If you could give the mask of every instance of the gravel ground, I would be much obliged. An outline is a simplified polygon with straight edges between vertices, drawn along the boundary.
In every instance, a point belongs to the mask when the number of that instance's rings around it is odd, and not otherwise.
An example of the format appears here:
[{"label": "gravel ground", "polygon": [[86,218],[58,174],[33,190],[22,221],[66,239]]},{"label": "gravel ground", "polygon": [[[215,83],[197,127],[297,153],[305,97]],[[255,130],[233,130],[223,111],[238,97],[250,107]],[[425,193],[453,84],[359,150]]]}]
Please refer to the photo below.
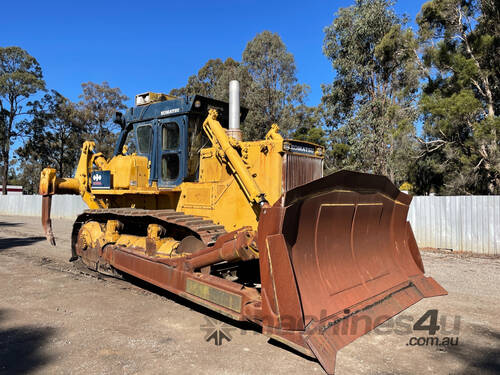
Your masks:
[{"label": "gravel ground", "polygon": [[[232,321],[137,280],[125,281],[101,277],[69,264],[71,221],[54,220],[54,229],[58,243],[56,248],[49,247],[43,236],[38,218],[0,216],[0,374],[26,373],[75,374],[162,374],[166,373],[241,374],[324,374],[317,361],[298,355],[260,334],[255,326]],[[424,252],[423,258],[427,273],[447,289],[450,295],[423,300],[369,334],[362,337],[340,351],[337,357],[336,374],[500,374],[500,258],[480,258],[449,253]],[[412,331],[411,327],[427,310],[437,309],[440,328],[435,337],[458,339],[458,344],[451,346],[409,346],[412,337],[429,337],[426,331]],[[219,346],[204,340],[205,333],[201,328],[207,317],[230,327],[232,340]]]}]

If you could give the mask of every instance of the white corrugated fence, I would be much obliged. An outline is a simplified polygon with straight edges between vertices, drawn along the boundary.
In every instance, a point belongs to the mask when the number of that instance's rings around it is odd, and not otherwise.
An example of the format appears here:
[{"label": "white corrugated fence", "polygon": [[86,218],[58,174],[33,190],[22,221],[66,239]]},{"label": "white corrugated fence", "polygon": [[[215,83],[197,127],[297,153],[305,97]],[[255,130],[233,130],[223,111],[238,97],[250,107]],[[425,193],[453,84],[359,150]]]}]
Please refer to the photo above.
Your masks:
[{"label": "white corrugated fence", "polygon": [[468,251],[480,254],[500,255],[500,196],[415,196],[412,201],[408,216],[419,247],[450,249],[457,251]]},{"label": "white corrugated fence", "polygon": [[[408,219],[411,223],[419,247],[450,249],[457,251],[468,251],[480,254],[500,255],[500,196],[415,196],[409,210]],[[15,195],[0,196],[0,214],[8,215],[41,216],[41,196]],[[73,219],[87,207],[83,202],[80,196],[62,195],[54,195],[52,205],[52,217]]]},{"label": "white corrugated fence", "polygon": [[[8,215],[31,216],[41,216],[42,197],[39,195],[13,195],[0,195],[0,214]],[[64,195],[54,195],[52,201],[51,218],[62,218],[75,219],[79,213],[88,208],[81,198],[80,196]]]}]

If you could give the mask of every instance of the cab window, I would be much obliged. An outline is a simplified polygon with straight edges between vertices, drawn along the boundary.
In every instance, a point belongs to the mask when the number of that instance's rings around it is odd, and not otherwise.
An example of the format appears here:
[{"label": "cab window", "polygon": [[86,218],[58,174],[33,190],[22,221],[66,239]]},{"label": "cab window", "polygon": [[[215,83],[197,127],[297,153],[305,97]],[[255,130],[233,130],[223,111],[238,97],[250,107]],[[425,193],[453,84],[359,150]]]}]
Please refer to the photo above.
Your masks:
[{"label": "cab window", "polygon": [[179,146],[179,126],[175,123],[168,123],[163,125],[162,132],[162,151],[172,150],[176,150]]},{"label": "cab window", "polygon": [[161,169],[162,175],[162,180],[166,181],[167,180],[177,180],[179,173],[179,158],[178,154],[174,153],[170,154],[171,153],[162,155],[162,165]]},{"label": "cab window", "polygon": [[194,181],[198,180],[199,167],[200,163],[200,150],[210,145],[210,142],[203,129],[202,126],[204,119],[201,115],[193,115],[189,117],[188,128],[188,162],[188,167],[186,181]]},{"label": "cab window", "polygon": [[138,127],[136,132],[137,134],[137,139],[138,149],[139,153],[144,154],[149,154],[151,146],[152,136],[152,127],[149,125],[143,125]]}]

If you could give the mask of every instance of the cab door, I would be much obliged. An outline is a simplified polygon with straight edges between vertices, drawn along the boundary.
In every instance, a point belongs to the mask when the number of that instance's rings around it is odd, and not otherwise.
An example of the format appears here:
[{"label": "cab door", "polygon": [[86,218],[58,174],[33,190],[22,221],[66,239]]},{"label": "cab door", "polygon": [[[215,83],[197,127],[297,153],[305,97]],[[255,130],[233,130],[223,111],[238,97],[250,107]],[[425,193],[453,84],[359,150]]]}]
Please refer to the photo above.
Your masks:
[{"label": "cab door", "polygon": [[173,187],[181,184],[184,179],[186,172],[186,116],[177,116],[158,120],[158,147],[159,163],[158,167],[159,187]]}]

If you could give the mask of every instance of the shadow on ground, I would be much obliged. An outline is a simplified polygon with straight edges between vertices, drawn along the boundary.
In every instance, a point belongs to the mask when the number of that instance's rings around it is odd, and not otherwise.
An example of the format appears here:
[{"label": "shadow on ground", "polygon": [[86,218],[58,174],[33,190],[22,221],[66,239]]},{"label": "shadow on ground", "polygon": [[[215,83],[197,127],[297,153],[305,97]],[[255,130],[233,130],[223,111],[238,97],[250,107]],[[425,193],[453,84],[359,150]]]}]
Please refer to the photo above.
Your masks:
[{"label": "shadow on ground", "polygon": [[468,341],[461,342],[456,346],[452,346],[447,349],[448,353],[460,360],[462,362],[466,364],[462,371],[452,374],[457,375],[467,375],[471,374],[492,375],[500,374],[500,332],[491,330],[483,326],[473,325],[474,335],[480,336],[482,342],[488,342],[494,344],[490,346],[472,344],[467,342]]},{"label": "shadow on ground", "polygon": [[23,224],[21,223],[16,223],[8,222],[0,221],[0,227],[5,226],[18,226]]},{"label": "shadow on ground", "polygon": [[[181,297],[175,294],[137,278],[127,274],[123,274],[123,279],[128,282],[140,288],[164,297],[190,309],[198,312],[209,317],[230,325],[236,328],[246,331],[252,331],[256,334],[261,333],[261,328],[256,324],[249,322],[245,322],[237,321],[202,306]],[[201,329],[200,327],[200,332],[204,332]]]},{"label": "shadow on ground", "polygon": [[33,237],[20,238],[16,237],[12,238],[0,238],[0,251],[15,247],[19,247],[28,246],[41,241],[45,240],[45,237],[37,236],[31,236]]},{"label": "shadow on ground", "polygon": [[43,347],[54,334],[56,329],[49,327],[41,327],[23,326],[12,328],[1,328],[1,324],[7,319],[10,314],[15,314],[15,310],[0,309],[0,374],[24,374],[36,372],[37,369],[49,362],[51,358],[43,353]]},{"label": "shadow on ground", "polygon": [[[170,292],[132,276],[127,274],[123,274],[124,280],[136,286],[158,295],[160,295],[201,314],[229,325],[240,330],[239,332],[233,332],[232,335],[239,334],[245,335],[248,334],[261,334],[262,328],[258,325],[254,323],[246,321],[237,321],[190,301]],[[317,359],[306,355],[274,339],[269,339],[268,343],[279,348],[283,349],[310,361],[318,363]],[[203,331],[200,325],[200,340],[203,339]]]}]

